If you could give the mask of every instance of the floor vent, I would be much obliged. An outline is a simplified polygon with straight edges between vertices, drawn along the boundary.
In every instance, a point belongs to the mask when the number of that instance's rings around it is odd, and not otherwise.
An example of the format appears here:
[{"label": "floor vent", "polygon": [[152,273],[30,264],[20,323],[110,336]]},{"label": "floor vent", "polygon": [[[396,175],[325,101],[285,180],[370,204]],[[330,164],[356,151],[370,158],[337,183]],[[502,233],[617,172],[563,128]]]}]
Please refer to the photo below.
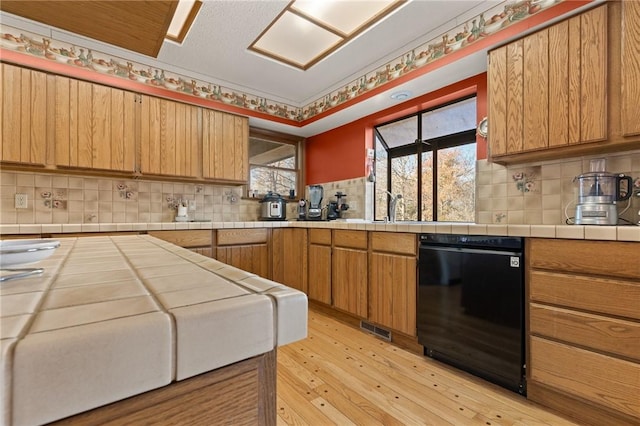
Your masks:
[{"label": "floor vent", "polygon": [[373,334],[387,341],[391,341],[391,332],[387,330],[378,327],[370,323],[361,320],[360,324],[360,328]]}]

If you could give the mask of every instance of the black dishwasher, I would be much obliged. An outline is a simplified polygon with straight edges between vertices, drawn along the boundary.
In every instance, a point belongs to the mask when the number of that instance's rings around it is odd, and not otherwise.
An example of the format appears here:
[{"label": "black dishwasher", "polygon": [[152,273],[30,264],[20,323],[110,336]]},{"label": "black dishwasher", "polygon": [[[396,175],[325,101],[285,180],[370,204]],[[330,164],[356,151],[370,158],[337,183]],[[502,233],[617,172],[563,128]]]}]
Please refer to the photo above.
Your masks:
[{"label": "black dishwasher", "polygon": [[523,238],[473,235],[435,234],[421,234],[419,254],[419,282],[417,306],[417,327],[419,343],[424,346],[425,355],[449,364],[516,392],[526,395],[524,349],[524,285]]}]

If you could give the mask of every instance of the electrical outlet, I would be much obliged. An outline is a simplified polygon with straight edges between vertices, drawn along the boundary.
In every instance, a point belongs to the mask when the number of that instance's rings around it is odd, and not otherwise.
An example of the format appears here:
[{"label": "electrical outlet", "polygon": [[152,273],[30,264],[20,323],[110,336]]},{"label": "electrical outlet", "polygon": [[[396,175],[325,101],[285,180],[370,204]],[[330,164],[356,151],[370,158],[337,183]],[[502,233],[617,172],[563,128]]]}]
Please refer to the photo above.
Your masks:
[{"label": "electrical outlet", "polygon": [[27,209],[28,207],[28,198],[27,194],[21,193],[16,193],[15,196],[15,208],[18,209]]}]

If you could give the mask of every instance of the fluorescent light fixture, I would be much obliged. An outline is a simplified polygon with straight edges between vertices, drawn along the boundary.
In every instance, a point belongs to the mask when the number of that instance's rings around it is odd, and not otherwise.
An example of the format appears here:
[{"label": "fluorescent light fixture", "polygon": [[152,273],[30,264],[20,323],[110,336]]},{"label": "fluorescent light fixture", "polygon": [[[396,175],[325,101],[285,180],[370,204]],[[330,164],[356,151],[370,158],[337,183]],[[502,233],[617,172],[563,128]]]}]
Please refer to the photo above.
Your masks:
[{"label": "fluorescent light fixture", "polygon": [[202,0],[179,0],[179,1],[165,38],[179,43],[183,42],[202,4]]},{"label": "fluorescent light fixture", "polygon": [[406,2],[406,0],[294,0],[289,4],[249,47],[250,50],[297,68],[306,70],[381,20]]}]

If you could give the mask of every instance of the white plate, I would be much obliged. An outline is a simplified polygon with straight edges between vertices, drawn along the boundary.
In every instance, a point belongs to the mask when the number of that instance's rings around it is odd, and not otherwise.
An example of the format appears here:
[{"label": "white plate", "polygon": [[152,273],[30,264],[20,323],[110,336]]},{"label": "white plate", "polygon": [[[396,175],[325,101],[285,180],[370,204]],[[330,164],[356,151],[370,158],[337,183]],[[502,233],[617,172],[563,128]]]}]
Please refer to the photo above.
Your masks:
[{"label": "white plate", "polygon": [[0,267],[4,268],[19,265],[33,263],[47,258],[52,255],[55,250],[60,244],[59,240],[47,239],[35,239],[31,240],[0,240]]}]

